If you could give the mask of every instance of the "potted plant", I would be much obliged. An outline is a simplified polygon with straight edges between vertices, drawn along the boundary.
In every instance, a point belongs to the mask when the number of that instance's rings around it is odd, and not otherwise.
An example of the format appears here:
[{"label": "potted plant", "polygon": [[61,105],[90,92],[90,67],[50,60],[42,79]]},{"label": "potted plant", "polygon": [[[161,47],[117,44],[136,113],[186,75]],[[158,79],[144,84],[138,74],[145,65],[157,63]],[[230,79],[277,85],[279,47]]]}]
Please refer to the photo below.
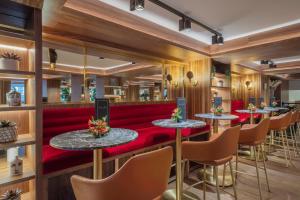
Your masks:
[{"label": "potted plant", "polygon": [[254,112],[256,109],[255,105],[251,103],[249,103],[248,108],[248,109],[250,112]]},{"label": "potted plant", "polygon": [[218,107],[213,106],[211,109],[211,111],[214,115],[219,116],[221,116],[223,112],[223,110],[224,110],[222,106],[216,106]]},{"label": "potted plant", "polygon": [[172,120],[177,123],[181,122],[182,118],[182,112],[180,108],[175,108],[177,109],[174,109],[172,114],[171,117]]},{"label": "potted plant", "polygon": [[13,142],[17,140],[17,130],[16,123],[4,120],[2,121],[0,121],[0,143],[4,143]]},{"label": "potted plant", "polygon": [[279,104],[275,101],[272,102],[272,107],[275,107]]},{"label": "potted plant", "polygon": [[19,66],[19,61],[20,63],[21,59],[17,54],[13,53],[5,52],[7,53],[3,53],[0,57],[0,69],[17,70],[18,70]]},{"label": "potted plant", "polygon": [[266,107],[266,103],[265,102],[261,102],[260,107],[262,109],[264,109]]},{"label": "potted plant", "polygon": [[96,120],[92,117],[93,118],[88,121],[89,132],[96,138],[99,138],[104,136],[110,131],[110,127],[108,126],[106,117],[104,117],[101,119]]},{"label": "potted plant", "polygon": [[19,189],[15,189],[17,190],[12,190],[6,191],[2,196],[1,194],[0,200],[21,200],[21,194],[23,192]]}]

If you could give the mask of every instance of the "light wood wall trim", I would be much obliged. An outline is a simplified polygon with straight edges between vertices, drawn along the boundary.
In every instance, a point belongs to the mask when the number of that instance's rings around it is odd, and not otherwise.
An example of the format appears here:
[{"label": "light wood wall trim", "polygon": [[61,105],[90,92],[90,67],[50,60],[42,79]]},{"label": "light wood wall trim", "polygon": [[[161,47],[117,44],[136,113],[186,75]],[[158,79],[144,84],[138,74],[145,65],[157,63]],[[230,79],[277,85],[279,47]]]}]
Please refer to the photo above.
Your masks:
[{"label": "light wood wall trim", "polygon": [[33,7],[38,8],[40,8],[40,10],[43,6],[44,0],[10,0],[21,4],[22,4]]}]

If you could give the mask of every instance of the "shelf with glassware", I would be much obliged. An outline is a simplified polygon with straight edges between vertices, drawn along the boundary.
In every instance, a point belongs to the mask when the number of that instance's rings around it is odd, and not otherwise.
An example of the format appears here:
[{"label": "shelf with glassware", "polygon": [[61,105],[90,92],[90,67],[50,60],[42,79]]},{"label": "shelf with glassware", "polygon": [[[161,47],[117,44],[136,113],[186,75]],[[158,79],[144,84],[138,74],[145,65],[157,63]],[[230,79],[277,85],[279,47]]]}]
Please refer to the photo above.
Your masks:
[{"label": "shelf with glassware", "polygon": [[[35,30],[30,32],[37,35],[28,37],[30,36],[23,37],[22,34],[8,34],[0,29],[0,122],[0,198],[7,197],[11,192],[16,194],[21,190],[21,199],[27,199],[34,200],[38,190],[39,184],[36,178],[41,170],[36,164],[41,162],[41,151],[39,137],[37,137],[36,132],[41,133],[41,85],[42,76],[41,71],[41,34],[37,36],[40,31]],[[41,11],[31,7],[33,14],[33,28],[37,25],[36,21],[41,15]]]}]

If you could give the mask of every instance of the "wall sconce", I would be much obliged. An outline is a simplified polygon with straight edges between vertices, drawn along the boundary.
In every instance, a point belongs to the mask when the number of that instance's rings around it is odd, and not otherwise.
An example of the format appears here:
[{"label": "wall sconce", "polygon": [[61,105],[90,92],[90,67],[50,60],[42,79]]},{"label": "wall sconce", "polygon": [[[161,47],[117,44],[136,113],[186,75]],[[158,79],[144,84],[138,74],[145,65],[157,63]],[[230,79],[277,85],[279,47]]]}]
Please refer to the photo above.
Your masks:
[{"label": "wall sconce", "polygon": [[192,81],[192,80],[194,76],[192,71],[188,71],[186,75],[193,87],[196,87],[198,85],[198,81]]},{"label": "wall sconce", "polygon": [[252,81],[246,81],[245,84],[247,89],[250,90],[252,89]]},{"label": "wall sconce", "polygon": [[172,81],[173,79],[171,74],[168,74],[166,77],[167,80],[169,84],[174,86],[176,89],[179,85],[178,81],[177,81],[172,84]]},{"label": "wall sconce", "polygon": [[56,66],[57,56],[56,50],[51,48],[49,48],[49,55],[50,65],[50,69],[55,70]]}]

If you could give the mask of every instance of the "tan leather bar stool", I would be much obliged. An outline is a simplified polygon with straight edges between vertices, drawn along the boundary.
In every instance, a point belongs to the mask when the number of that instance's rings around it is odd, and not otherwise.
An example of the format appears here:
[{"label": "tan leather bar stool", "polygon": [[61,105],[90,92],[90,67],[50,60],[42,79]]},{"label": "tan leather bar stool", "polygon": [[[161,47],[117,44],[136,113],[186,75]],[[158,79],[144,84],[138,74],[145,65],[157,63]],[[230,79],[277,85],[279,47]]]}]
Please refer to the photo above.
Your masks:
[{"label": "tan leather bar stool", "polygon": [[120,199],[129,200],[148,200],[159,199],[163,193],[167,188],[171,165],[173,157],[173,152],[171,147],[165,147],[165,148],[135,156],[128,160],[116,173],[109,177],[101,180],[93,180],[78,176],[72,176],[71,179],[72,186],[77,200],[122,200]]},{"label": "tan leather bar stool", "polygon": [[[218,200],[220,200],[220,192],[218,176],[218,167],[225,164],[229,162],[231,174],[233,184],[234,196],[237,200],[237,195],[234,182],[233,170],[231,161],[235,152],[237,148],[240,129],[240,125],[235,127],[229,128],[225,130],[220,134],[216,134],[212,137],[211,137],[209,141],[200,142],[190,141],[186,141],[182,143],[182,152],[183,158],[194,162],[199,163],[204,165],[204,174],[206,174],[206,166],[209,165],[214,167],[214,173],[216,181],[216,186],[217,196]],[[206,199],[206,180],[205,175],[202,182],[203,186],[203,198]],[[197,185],[197,183],[189,187]]]},{"label": "tan leather bar stool", "polygon": [[[288,112],[288,113],[280,115],[281,116],[271,117],[270,119],[270,123],[269,130],[271,130],[279,133],[279,136],[273,145],[281,148],[284,150],[284,154],[286,162],[286,165],[288,168],[291,163],[291,155],[289,145],[289,143],[287,139],[287,135],[286,131],[290,124],[290,123],[292,116],[292,112]],[[281,145],[279,144],[274,144],[277,142],[281,143]]]},{"label": "tan leather bar stool", "polygon": [[[255,160],[256,173],[257,179],[260,198],[261,200],[262,198],[261,187],[259,174],[258,159],[257,147],[259,147],[263,152],[263,145],[265,141],[267,134],[269,130],[270,120],[270,118],[266,118],[261,120],[259,124],[255,124],[247,125],[249,124],[244,125],[240,131],[239,141],[238,144],[241,145],[246,145],[252,147],[253,149]],[[265,173],[268,190],[270,192],[269,184],[268,180],[267,171],[265,163],[265,155],[262,151],[264,171]],[[236,174],[238,173],[242,173],[246,174],[243,172],[239,172],[238,169],[238,151],[236,154]]]},{"label": "tan leather bar stool", "polygon": [[295,125],[297,121],[298,115],[298,111],[294,111],[293,113],[292,111],[292,115],[290,124],[289,128],[290,132],[290,136],[288,137],[287,135],[288,141],[288,143],[290,139],[291,140],[293,147],[294,156],[295,158],[297,154],[299,154],[298,146],[297,142],[296,133]]}]

